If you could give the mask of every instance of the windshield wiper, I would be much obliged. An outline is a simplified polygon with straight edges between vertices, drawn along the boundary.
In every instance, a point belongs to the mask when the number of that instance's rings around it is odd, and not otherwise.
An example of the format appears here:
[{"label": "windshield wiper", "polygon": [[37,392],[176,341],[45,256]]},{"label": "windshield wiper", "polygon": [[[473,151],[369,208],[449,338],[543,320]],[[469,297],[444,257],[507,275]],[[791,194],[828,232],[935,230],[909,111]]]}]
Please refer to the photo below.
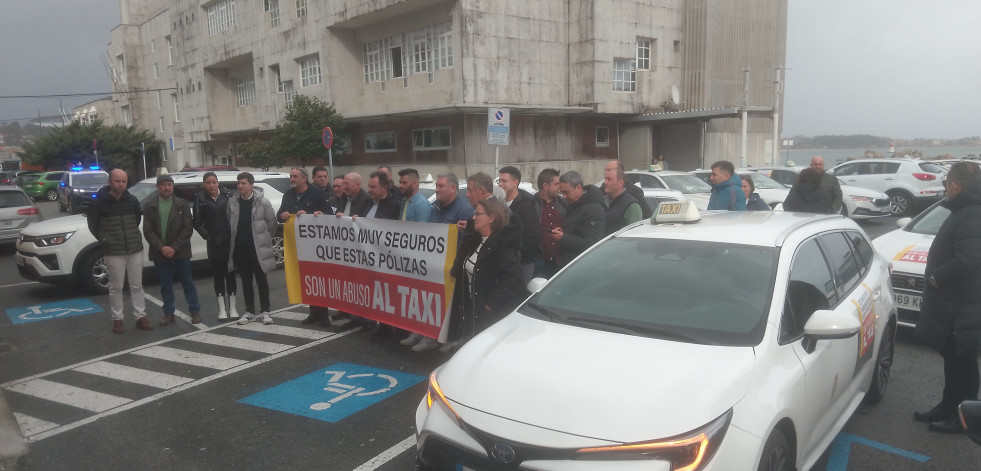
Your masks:
[{"label": "windshield wiper", "polygon": [[528,301],[522,307],[528,307],[536,311],[543,316],[549,320],[559,323],[566,323],[566,319],[558,314],[536,303]]},{"label": "windshield wiper", "polygon": [[576,318],[567,318],[570,324],[574,323],[581,326],[598,328],[606,331],[631,335],[641,335],[676,340],[690,343],[705,344],[710,343],[703,340],[677,331],[660,328],[624,324],[619,321],[610,321],[594,319]]}]

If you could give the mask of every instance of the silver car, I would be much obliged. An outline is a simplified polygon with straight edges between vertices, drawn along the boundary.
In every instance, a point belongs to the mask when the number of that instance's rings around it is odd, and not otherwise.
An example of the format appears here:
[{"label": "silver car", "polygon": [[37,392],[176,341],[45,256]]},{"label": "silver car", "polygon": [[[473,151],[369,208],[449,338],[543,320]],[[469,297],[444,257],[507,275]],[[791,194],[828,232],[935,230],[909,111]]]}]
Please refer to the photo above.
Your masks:
[{"label": "silver car", "polygon": [[43,217],[31,199],[21,188],[13,186],[0,187],[0,242],[11,242],[16,241],[22,229],[32,223],[42,221]]}]

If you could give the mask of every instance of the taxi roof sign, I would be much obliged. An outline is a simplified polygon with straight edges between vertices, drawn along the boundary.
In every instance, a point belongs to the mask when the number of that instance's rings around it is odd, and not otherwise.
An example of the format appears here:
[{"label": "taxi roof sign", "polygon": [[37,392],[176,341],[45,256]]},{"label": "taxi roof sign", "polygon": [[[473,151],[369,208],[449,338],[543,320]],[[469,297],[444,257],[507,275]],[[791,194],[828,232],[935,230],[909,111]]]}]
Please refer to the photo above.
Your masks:
[{"label": "taxi roof sign", "polygon": [[685,201],[683,202],[660,202],[651,218],[651,224],[672,223],[689,223],[698,222],[701,218],[700,213],[692,201]]}]

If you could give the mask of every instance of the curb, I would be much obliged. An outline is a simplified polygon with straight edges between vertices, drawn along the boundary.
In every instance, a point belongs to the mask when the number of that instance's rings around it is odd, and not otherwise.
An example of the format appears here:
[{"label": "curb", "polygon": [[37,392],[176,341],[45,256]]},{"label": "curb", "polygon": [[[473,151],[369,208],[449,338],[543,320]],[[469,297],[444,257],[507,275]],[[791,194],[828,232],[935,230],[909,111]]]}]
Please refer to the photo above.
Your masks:
[{"label": "curb", "polygon": [[29,451],[26,440],[23,436],[18,424],[9,408],[4,396],[1,388],[0,391],[0,471],[12,471],[16,469],[20,457],[26,455]]}]

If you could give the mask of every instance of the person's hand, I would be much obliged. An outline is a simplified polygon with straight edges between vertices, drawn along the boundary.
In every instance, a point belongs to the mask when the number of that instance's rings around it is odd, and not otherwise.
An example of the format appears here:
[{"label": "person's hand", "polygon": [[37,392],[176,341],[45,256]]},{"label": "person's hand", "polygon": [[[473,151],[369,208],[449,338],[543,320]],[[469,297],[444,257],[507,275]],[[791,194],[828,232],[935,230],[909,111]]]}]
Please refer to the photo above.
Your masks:
[{"label": "person's hand", "polygon": [[550,237],[554,240],[559,240],[563,237],[563,232],[561,228],[553,228],[551,231]]},{"label": "person's hand", "polygon": [[317,216],[323,215],[323,212],[321,211],[316,211],[313,213],[316,217]]},{"label": "person's hand", "polygon": [[303,210],[298,210],[296,214],[297,216],[306,214],[307,213]]},{"label": "person's hand", "polygon": [[280,214],[280,220],[284,221],[288,220],[290,213],[287,211],[285,211]]},{"label": "person's hand", "polygon": [[336,212],[335,215],[338,219],[339,218],[345,215],[344,214],[343,212]]},{"label": "person's hand", "polygon": [[161,248],[161,252],[165,257],[166,258],[171,258],[175,255],[176,251],[172,247],[168,246],[165,246]]},{"label": "person's hand", "polygon": [[468,222],[465,220],[460,220],[462,221],[458,221],[456,224],[459,230],[465,230]]},{"label": "person's hand", "polygon": [[359,216],[355,215],[353,216],[352,217],[352,221],[355,221],[359,218],[357,217]]}]

